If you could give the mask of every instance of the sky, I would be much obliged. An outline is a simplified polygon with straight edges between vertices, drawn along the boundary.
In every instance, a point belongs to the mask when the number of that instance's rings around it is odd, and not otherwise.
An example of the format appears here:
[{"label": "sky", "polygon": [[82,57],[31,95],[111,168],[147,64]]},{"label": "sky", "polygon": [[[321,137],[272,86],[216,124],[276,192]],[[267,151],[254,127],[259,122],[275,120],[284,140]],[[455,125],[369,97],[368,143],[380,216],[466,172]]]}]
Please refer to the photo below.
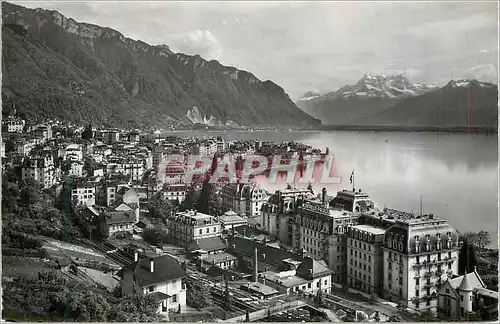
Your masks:
[{"label": "sky", "polygon": [[138,39],[153,45],[166,44],[172,51],[200,55],[206,59],[217,59],[223,64],[249,71],[262,80],[271,80],[284,88],[293,100],[299,99],[307,90],[323,92],[335,90],[346,84],[353,84],[365,74],[392,74],[403,73],[413,82],[444,84],[451,79],[471,78],[498,83],[498,13],[497,2],[450,2],[263,2],[187,2],[148,1],[96,2],[40,2],[12,1],[25,7],[56,10],[75,20],[112,28],[133,39]]}]

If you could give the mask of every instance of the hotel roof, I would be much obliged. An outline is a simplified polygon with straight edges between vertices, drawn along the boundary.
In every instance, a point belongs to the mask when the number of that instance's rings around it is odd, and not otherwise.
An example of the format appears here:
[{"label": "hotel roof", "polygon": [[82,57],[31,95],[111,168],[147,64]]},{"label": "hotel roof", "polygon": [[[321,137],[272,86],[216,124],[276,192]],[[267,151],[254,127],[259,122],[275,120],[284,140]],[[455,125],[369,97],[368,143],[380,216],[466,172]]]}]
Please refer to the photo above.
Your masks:
[{"label": "hotel roof", "polygon": [[384,229],[368,225],[356,225],[351,227],[354,229],[357,229],[361,231],[363,231],[376,235],[381,235],[385,234],[386,230]]}]

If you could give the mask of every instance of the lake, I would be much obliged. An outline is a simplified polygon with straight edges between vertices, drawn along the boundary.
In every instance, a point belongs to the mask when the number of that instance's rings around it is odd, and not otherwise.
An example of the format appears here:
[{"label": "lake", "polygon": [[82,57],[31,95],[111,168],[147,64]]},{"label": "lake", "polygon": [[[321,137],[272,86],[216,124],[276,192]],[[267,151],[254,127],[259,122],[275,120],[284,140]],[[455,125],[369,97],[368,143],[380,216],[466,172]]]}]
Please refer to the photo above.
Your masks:
[{"label": "lake", "polygon": [[[332,131],[290,132],[217,132],[170,132],[169,135],[184,136],[202,136],[211,137],[221,135],[230,140],[299,141],[324,150],[328,146],[331,154],[335,155],[335,170],[334,174],[343,178],[341,185],[331,185],[327,187],[329,195],[334,195],[338,190],[352,188],[349,179],[351,172],[355,170],[355,187],[367,192],[381,207],[385,206],[410,212],[418,212],[420,208],[420,197],[422,197],[423,212],[446,218],[456,228],[461,231],[474,231],[487,230],[491,232],[492,245],[497,246],[498,228],[498,146],[497,136],[459,134],[455,133],[363,132]],[[270,184],[266,181],[259,181],[268,190],[284,189],[285,183]],[[321,192],[322,185],[314,184],[315,192]]]}]

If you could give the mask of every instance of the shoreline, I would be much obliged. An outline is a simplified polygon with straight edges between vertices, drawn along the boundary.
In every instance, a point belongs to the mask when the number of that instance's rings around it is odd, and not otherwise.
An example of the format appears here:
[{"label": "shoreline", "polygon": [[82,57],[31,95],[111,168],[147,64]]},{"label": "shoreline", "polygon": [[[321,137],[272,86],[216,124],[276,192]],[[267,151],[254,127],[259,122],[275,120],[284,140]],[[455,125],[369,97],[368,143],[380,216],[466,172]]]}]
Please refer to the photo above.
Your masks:
[{"label": "shoreline", "polygon": [[347,125],[323,125],[323,126],[311,128],[245,128],[240,129],[236,128],[231,129],[210,127],[206,128],[179,128],[172,130],[165,129],[160,131],[163,134],[192,131],[217,132],[280,132],[285,131],[298,132],[303,131],[307,132],[324,131],[377,132],[413,132],[420,133],[424,132],[431,133],[459,133],[466,134],[468,133],[477,134],[496,135],[498,132],[498,128],[492,127],[472,127],[470,128],[462,126],[439,127],[435,126],[417,126],[413,127],[401,126],[369,126]]}]

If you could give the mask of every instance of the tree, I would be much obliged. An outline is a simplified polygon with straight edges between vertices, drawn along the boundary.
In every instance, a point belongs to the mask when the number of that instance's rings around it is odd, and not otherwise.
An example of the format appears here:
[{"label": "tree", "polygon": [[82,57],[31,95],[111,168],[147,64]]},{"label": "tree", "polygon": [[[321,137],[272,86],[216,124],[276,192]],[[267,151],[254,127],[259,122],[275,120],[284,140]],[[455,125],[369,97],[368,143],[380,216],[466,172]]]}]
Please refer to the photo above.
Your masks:
[{"label": "tree", "polygon": [[196,207],[197,201],[199,197],[199,193],[194,189],[194,186],[191,186],[187,191],[185,200],[181,203],[180,209],[183,211],[191,209],[196,209]]},{"label": "tree", "polygon": [[197,210],[203,213],[214,216],[220,216],[222,213],[222,209],[221,205],[222,205],[220,197],[217,195],[214,184],[210,183],[207,179],[203,184],[199,199],[198,200],[196,206]]},{"label": "tree", "polygon": [[168,243],[168,237],[167,232],[159,228],[154,227],[156,228],[146,228],[143,233],[143,237],[146,242],[152,245],[159,245]]},{"label": "tree", "polygon": [[92,124],[88,124],[85,128],[83,132],[82,133],[82,139],[89,140],[93,138]]},{"label": "tree", "polygon": [[162,198],[160,193],[158,193],[153,196],[148,205],[148,208],[150,217],[155,218],[165,219],[166,218],[171,214],[176,212],[174,205],[168,200]]},{"label": "tree", "polygon": [[465,232],[461,237],[463,241],[467,241],[469,244],[473,245],[477,245],[479,241],[478,238],[478,234],[474,232]]},{"label": "tree", "polygon": [[109,319],[119,322],[152,322],[161,321],[162,317],[158,313],[158,309],[159,303],[154,296],[148,295],[134,294],[121,300],[115,311],[115,314]]},{"label": "tree", "polygon": [[206,285],[202,283],[198,283],[191,279],[187,279],[186,282],[186,288],[187,293],[186,298],[186,303],[190,306],[196,308],[202,308],[212,306],[213,302],[210,292],[210,288]]},{"label": "tree", "polygon": [[490,233],[486,231],[482,230],[477,234],[477,238],[478,244],[481,249],[483,249],[488,246],[491,242]]},{"label": "tree", "polygon": [[40,186],[39,182],[34,179],[30,178],[28,178],[21,184],[20,191],[20,203],[23,205],[28,206],[37,203],[41,200],[40,187]]}]

